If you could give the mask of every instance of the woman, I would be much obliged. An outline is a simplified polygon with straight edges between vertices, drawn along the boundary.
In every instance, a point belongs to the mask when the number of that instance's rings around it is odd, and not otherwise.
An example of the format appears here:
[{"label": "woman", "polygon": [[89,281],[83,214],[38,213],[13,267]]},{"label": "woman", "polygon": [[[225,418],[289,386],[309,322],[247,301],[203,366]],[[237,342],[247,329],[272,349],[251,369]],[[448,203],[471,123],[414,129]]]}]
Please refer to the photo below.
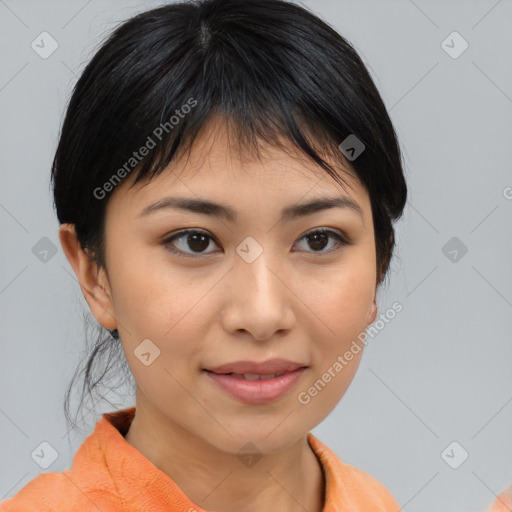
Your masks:
[{"label": "woman", "polygon": [[122,350],[136,383],[136,406],[104,415],[76,453],[71,470],[40,475],[0,506],[2,510],[202,511],[398,511],[400,507],[382,483],[340,459],[309,432],[326,417],[344,395],[355,374],[363,351],[365,330],[377,315],[376,292],[386,276],[395,243],[393,223],[402,215],[407,192],[396,134],[381,98],[364,65],[352,46],[328,25],[302,7],[282,0],[203,0],[171,4],[139,14],[116,29],[91,60],[76,85],[68,107],[52,169],[55,205],[60,225],[60,241],[95,319],[110,335],[99,340],[86,367],[89,386],[95,355]]}]

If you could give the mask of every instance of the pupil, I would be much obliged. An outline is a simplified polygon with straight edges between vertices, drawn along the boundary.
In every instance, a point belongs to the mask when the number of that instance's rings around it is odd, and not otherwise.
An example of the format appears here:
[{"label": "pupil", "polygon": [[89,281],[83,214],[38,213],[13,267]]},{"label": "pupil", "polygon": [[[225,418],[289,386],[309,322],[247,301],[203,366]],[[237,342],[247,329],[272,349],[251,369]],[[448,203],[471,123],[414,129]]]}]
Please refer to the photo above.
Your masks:
[{"label": "pupil", "polygon": [[[205,235],[201,234],[192,234],[194,235],[189,235],[187,240],[190,245],[190,249],[201,251],[207,248],[208,247],[208,243],[207,238]],[[202,239],[202,246],[201,248],[201,243],[200,241],[198,246],[194,247],[194,245],[198,240],[199,237],[203,238]]]},{"label": "pupil", "polygon": [[[311,238],[317,239],[317,237],[322,237],[324,242],[325,242],[327,238],[325,233],[319,233],[311,235],[308,237],[311,241]],[[322,249],[324,248],[326,244],[324,243],[320,243],[320,247],[315,246],[315,243],[319,240],[314,240],[312,245],[310,242],[311,247],[315,249]]]}]

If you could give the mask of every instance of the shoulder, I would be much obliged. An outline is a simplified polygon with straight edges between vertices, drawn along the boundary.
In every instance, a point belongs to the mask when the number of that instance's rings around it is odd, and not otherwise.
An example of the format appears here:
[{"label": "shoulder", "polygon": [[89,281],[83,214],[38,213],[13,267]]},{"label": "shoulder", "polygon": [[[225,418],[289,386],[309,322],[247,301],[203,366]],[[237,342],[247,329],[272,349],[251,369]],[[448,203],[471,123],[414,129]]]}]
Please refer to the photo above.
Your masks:
[{"label": "shoulder", "polygon": [[0,512],[59,512],[75,510],[98,510],[98,508],[103,512],[111,512],[119,510],[119,500],[108,484],[104,488],[97,482],[87,482],[75,475],[68,469],[60,473],[42,473],[29,482],[16,494],[10,498],[0,502]]},{"label": "shoulder", "polygon": [[322,465],[326,480],[326,505],[325,510],[350,510],[356,512],[366,512],[370,510],[374,512],[399,512],[401,509],[391,493],[380,481],[355,466],[342,462],[335,453],[310,433],[307,438],[310,444]]},{"label": "shoulder", "polygon": [[391,493],[383,483],[371,475],[356,467],[345,463],[341,463],[343,467],[343,474],[345,475],[346,483],[357,501],[357,505],[362,506],[372,505],[374,511],[399,512],[401,509]]},{"label": "shoulder", "polygon": [[492,505],[486,512],[512,512],[512,485],[506,489],[497,497],[495,501]]},{"label": "shoulder", "polygon": [[108,426],[105,420],[101,420],[96,425],[94,432],[86,438],[77,451],[73,459],[72,467],[61,472],[48,472],[37,475],[12,497],[0,502],[0,512],[52,512],[92,510],[99,509],[103,512],[118,510],[121,499],[117,491],[116,483],[110,473],[105,454],[109,448]]},{"label": "shoulder", "polygon": [[57,510],[60,506],[62,501],[59,497],[65,496],[67,500],[75,498],[76,491],[69,486],[70,480],[62,473],[42,473],[29,482],[14,496],[4,501],[0,502],[0,512],[11,512],[52,511]]}]

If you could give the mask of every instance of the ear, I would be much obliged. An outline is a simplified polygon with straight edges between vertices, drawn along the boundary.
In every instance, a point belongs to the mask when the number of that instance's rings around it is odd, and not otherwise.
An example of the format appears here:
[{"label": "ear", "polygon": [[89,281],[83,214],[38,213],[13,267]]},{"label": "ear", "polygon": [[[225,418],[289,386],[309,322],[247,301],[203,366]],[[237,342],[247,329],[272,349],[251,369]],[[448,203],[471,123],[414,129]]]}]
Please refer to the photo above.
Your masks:
[{"label": "ear", "polygon": [[85,252],[77,238],[74,224],[66,224],[61,225],[59,229],[59,238],[64,252],[78,279],[83,294],[96,320],[105,328],[111,330],[117,328],[117,323],[114,316],[114,310],[110,287],[106,273],[103,268],[98,269],[98,265],[90,259],[88,252]]},{"label": "ear", "polygon": [[368,325],[372,324],[375,320],[378,308],[377,307],[376,303],[376,299],[374,298],[373,302],[368,312],[367,319],[367,325]]}]

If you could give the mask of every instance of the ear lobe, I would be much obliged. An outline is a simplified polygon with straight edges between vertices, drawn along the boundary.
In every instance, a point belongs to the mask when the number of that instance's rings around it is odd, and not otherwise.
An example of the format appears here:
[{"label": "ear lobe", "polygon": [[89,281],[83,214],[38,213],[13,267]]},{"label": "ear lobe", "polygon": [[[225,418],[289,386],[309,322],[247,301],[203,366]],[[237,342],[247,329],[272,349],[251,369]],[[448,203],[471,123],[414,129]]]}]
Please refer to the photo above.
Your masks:
[{"label": "ear lobe", "polygon": [[367,316],[367,325],[369,325],[374,322],[376,317],[378,308],[377,309],[376,300],[374,299]]},{"label": "ear lobe", "polygon": [[92,261],[87,251],[82,248],[80,242],[78,241],[74,224],[62,224],[59,230],[59,238],[64,252],[78,279],[81,289],[93,315],[100,324],[107,329],[112,330],[117,328],[117,323],[114,316],[114,310],[107,277],[103,268],[98,269],[98,265]]}]

